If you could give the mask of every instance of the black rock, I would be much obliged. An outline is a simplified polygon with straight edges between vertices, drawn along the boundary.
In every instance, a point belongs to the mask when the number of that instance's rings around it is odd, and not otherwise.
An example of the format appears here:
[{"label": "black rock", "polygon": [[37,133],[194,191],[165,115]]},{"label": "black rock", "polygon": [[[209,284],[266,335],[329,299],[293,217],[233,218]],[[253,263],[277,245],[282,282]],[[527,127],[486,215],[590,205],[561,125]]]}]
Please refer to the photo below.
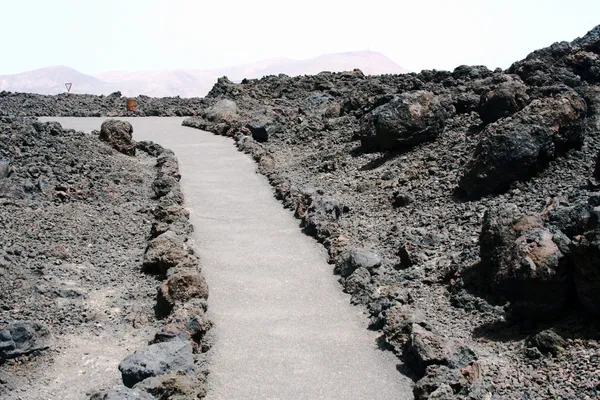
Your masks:
[{"label": "black rock", "polygon": [[269,134],[266,125],[262,123],[258,122],[253,122],[247,125],[247,127],[251,133],[253,138],[257,141],[261,142],[265,142],[269,140]]},{"label": "black rock", "polygon": [[527,338],[526,342],[526,346],[530,348],[536,348],[543,353],[550,353],[556,355],[565,349],[567,344],[565,340],[552,329],[548,329],[531,336]]},{"label": "black rock", "polygon": [[131,355],[125,358],[119,365],[119,370],[122,375],[123,383],[128,387],[132,387],[137,383],[147,378],[162,375],[172,371],[180,371],[189,372],[194,369],[194,362],[191,344],[187,342],[175,341],[168,341],[147,346],[136,351]]},{"label": "black rock", "polygon": [[48,348],[50,339],[50,333],[46,325],[33,321],[29,322],[17,321],[4,325],[0,325],[0,359],[7,359],[29,354],[35,351],[43,350]]},{"label": "black rock", "polygon": [[522,83],[518,78],[511,79],[501,84],[496,88],[481,95],[479,106],[479,115],[484,123],[491,123],[496,121],[501,118],[509,116],[520,110],[526,106],[529,100],[527,93],[527,86]]},{"label": "black rock", "polygon": [[444,130],[446,120],[454,111],[449,99],[438,97],[434,93],[426,91],[415,91],[401,94],[389,102],[377,108],[361,119],[361,131],[360,135],[364,147],[375,147],[386,150],[402,147],[411,146],[434,139]]}]

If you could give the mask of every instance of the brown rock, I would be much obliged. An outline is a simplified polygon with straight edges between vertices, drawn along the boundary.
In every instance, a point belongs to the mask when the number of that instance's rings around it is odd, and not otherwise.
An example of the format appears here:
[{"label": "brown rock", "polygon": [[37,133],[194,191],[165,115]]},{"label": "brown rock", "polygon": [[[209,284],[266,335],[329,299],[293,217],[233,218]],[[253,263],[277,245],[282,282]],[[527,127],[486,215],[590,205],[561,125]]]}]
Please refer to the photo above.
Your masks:
[{"label": "brown rock", "polygon": [[144,271],[151,273],[155,273],[166,274],[169,269],[175,267],[197,267],[198,259],[193,250],[186,244],[182,238],[172,231],[167,231],[149,242],[148,246],[144,255],[143,264]]},{"label": "brown rock", "polygon": [[114,149],[126,155],[135,156],[136,144],[132,139],[133,129],[132,125],[126,121],[114,120],[107,120],[102,124],[99,136],[100,140],[107,142]]},{"label": "brown rock", "polygon": [[176,304],[181,304],[193,299],[208,299],[208,286],[203,276],[198,271],[191,269],[183,269],[176,272],[167,279],[160,287],[158,293],[156,310],[159,315],[167,315],[174,308]]}]

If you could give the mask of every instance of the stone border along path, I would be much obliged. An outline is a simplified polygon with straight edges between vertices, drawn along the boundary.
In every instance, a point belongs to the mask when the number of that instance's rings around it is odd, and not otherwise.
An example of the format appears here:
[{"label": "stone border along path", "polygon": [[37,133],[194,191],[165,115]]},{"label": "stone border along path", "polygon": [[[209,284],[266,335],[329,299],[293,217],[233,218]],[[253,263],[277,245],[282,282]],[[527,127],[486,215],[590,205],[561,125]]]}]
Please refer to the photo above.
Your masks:
[{"label": "stone border along path", "polygon": [[[349,298],[339,288],[324,250],[316,241],[302,233],[296,220],[273,196],[272,190],[265,177],[255,173],[256,166],[250,157],[237,151],[231,139],[181,126],[182,118],[130,118],[134,128],[134,140],[151,140],[173,150],[179,160],[182,178],[181,183],[195,232],[200,264],[210,289],[209,312],[215,324],[213,331],[215,341],[210,354],[207,399],[413,399],[411,381],[396,370],[397,359],[392,353],[378,350],[376,344],[377,334],[366,329],[367,320],[360,310],[349,305]],[[66,127],[90,132],[100,127],[105,118],[53,118]]]}]

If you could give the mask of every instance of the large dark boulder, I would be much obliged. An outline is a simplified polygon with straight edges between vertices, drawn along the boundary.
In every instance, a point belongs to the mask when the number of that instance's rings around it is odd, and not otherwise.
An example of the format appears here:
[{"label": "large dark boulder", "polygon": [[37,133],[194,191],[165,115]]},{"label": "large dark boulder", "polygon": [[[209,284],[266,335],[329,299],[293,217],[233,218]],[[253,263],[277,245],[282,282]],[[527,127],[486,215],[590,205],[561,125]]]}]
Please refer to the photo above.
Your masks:
[{"label": "large dark boulder", "polygon": [[108,143],[111,147],[120,152],[127,155],[135,156],[136,144],[132,139],[133,129],[132,125],[128,121],[123,121],[110,119],[105,121],[101,126],[99,137],[102,140]]},{"label": "large dark boulder", "polygon": [[438,96],[428,91],[415,91],[400,94],[385,104],[376,108],[361,119],[361,130],[359,134],[364,147],[373,147],[388,150],[402,147],[413,146],[417,144],[435,139],[444,129],[447,118],[455,113],[450,97],[444,96]]},{"label": "large dark boulder", "polygon": [[506,190],[515,181],[528,179],[544,166],[548,161],[570,148],[582,145],[585,129],[583,123],[587,108],[586,104],[582,97],[572,90],[567,90],[552,97],[534,101],[525,108],[509,118],[505,118],[487,126],[483,133],[472,158],[467,164],[458,185],[471,197],[477,197]]},{"label": "large dark boulder", "polygon": [[485,214],[480,239],[481,264],[480,269],[479,285],[497,297],[511,302],[511,311],[518,316],[534,319],[545,319],[554,318],[566,304],[569,292],[569,267],[568,258],[554,241],[555,235],[543,226],[543,221],[537,216],[521,215],[515,205],[508,205],[497,209],[488,210]]},{"label": "large dark boulder", "polygon": [[482,94],[480,99],[478,111],[481,119],[486,124],[494,122],[502,118],[512,115],[525,107],[529,101],[526,85],[518,78],[511,78],[496,87]]}]

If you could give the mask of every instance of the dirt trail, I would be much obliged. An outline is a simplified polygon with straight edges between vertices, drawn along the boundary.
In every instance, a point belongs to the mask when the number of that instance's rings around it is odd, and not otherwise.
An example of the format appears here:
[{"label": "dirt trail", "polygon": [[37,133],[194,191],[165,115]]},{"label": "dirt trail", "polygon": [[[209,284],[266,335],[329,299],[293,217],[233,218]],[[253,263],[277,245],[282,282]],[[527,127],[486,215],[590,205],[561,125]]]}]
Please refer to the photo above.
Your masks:
[{"label": "dirt trail", "polygon": [[[396,359],[391,353],[377,350],[375,334],[365,330],[366,319],[357,308],[350,306],[349,297],[340,290],[322,248],[312,239],[301,233],[296,219],[273,198],[272,191],[265,178],[255,173],[255,166],[249,157],[236,151],[231,140],[180,126],[181,118],[129,118],[134,127],[134,139],[152,140],[174,150],[180,162],[182,186],[196,231],[198,251],[210,291],[209,301],[215,324],[216,343],[213,347],[209,399],[408,399],[413,398],[409,380],[396,371]],[[90,131],[100,126],[103,118],[59,118],[64,127]]]}]

